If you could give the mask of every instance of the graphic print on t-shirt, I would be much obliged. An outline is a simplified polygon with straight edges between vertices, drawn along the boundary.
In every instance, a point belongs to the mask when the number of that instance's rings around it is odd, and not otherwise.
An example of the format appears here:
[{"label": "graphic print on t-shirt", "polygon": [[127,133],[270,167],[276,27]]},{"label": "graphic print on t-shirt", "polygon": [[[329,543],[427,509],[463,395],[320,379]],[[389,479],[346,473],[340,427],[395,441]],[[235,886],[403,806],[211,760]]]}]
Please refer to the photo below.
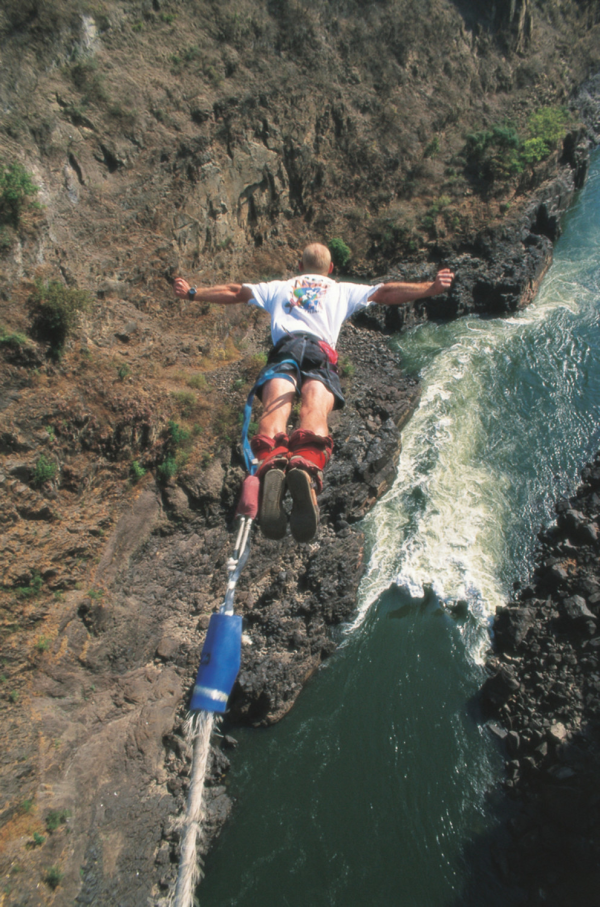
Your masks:
[{"label": "graphic print on t-shirt", "polygon": [[321,302],[326,297],[328,289],[328,285],[317,278],[312,278],[303,276],[296,279],[292,286],[289,299],[284,307],[289,311],[298,306],[310,313],[318,312],[321,308]]}]

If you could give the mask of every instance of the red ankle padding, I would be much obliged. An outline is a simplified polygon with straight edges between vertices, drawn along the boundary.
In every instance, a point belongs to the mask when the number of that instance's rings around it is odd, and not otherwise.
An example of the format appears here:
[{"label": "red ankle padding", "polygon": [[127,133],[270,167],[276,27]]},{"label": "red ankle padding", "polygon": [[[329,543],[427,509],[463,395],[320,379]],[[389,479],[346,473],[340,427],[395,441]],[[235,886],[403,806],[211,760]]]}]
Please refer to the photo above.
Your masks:
[{"label": "red ankle padding", "polygon": [[271,468],[286,469],[289,453],[289,449],[288,445],[289,439],[285,433],[279,433],[273,438],[260,434],[255,435],[250,441],[252,451],[259,462],[259,465],[256,475],[259,479]]},{"label": "red ankle padding", "polygon": [[236,508],[235,517],[242,516],[254,520],[258,514],[259,500],[260,482],[256,476],[248,475],[242,484],[242,492]]},{"label": "red ankle padding", "polygon": [[319,436],[308,430],[298,429],[291,434],[289,441],[289,456],[288,469],[301,468],[308,472],[316,481],[318,493],[322,491],[322,472],[329,460],[333,449],[333,439],[329,436]]}]

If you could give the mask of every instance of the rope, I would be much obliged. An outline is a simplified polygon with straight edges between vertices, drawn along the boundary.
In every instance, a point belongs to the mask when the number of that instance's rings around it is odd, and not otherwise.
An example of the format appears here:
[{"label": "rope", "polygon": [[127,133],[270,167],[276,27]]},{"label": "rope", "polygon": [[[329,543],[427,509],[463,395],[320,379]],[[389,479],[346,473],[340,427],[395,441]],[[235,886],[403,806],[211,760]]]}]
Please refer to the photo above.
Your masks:
[{"label": "rope", "polygon": [[[186,740],[193,749],[190,782],[186,812],[178,824],[181,829],[179,870],[175,890],[171,899],[171,907],[193,907],[195,900],[195,889],[202,877],[202,870],[197,851],[203,835],[202,824],[205,817],[204,784],[210,750],[210,740],[215,721],[215,713],[202,710],[189,714],[186,724]],[[300,378],[299,365],[289,358],[262,373],[249,394],[245,405],[242,429],[242,448],[247,469],[250,475],[255,475],[258,465],[250,446],[248,432],[251,419],[252,405],[256,391],[265,383],[275,377],[282,377],[296,385],[295,377],[282,369],[282,366],[291,366]],[[249,557],[252,519],[241,516],[233,556],[227,562],[228,581],[225,599],[220,612],[233,615],[233,603],[236,585],[242,570]]]},{"label": "rope", "polygon": [[176,887],[172,903],[173,907],[193,907],[195,889],[203,875],[197,852],[198,845],[202,838],[202,824],[204,817],[204,781],[210,749],[210,739],[215,721],[214,713],[201,711],[190,715],[186,723],[186,739],[193,747],[192,768],[186,813],[181,823],[182,828],[179,869]]},{"label": "rope", "polygon": [[[189,714],[185,727],[187,743],[193,747],[190,783],[186,812],[178,824],[182,830],[180,841],[180,859],[176,887],[171,902],[172,907],[193,907],[195,901],[194,892],[203,875],[197,851],[202,838],[202,823],[205,817],[204,798],[204,783],[210,750],[210,740],[215,721],[215,713],[202,710]],[[224,613],[233,614],[233,603],[236,585],[242,570],[248,559],[250,551],[250,535],[252,520],[241,517],[233,554],[227,563],[228,581],[226,596],[220,611]]]}]

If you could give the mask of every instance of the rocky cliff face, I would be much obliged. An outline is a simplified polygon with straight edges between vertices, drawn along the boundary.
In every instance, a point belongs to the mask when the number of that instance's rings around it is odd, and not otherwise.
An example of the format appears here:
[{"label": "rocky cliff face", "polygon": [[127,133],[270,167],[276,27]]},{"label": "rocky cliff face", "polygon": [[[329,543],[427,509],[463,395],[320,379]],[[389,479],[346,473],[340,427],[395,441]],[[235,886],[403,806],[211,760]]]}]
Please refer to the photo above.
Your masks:
[{"label": "rocky cliff face", "polygon": [[563,905],[593,903],[598,882],[598,788],[599,740],[598,609],[600,602],[600,576],[598,572],[600,461],[599,456],[582,470],[582,483],[573,498],[557,502],[557,522],[541,533],[535,573],[525,586],[517,582],[513,600],[497,612],[494,627],[494,653],[487,662],[490,674],[482,690],[483,707],[506,758],[505,788],[509,796],[511,820],[489,844],[503,883],[517,883],[523,893],[522,903]]},{"label": "rocky cliff face", "polygon": [[[369,279],[385,272],[416,278],[447,261],[460,275],[450,297],[348,328],[341,343],[349,407],[333,426],[336,450],[323,499],[324,526],[316,547],[258,542],[238,595],[250,638],[232,705],[235,720],[266,725],[290,709],[305,679],[333,649],[328,630],[351,614],[365,554],[358,520],[393,480],[401,427],[418,398],[418,387],[402,376],[380,333],[443,314],[511,310],[528,301],[549,261],[561,214],[585,171],[578,130],[541,160],[512,173],[485,174],[465,154],[468,132],[491,132],[509,118],[525,137],[530,115],[543,106],[556,110],[597,64],[597,3],[499,2],[486,9],[469,2],[335,3],[98,2],[92,9],[61,1],[7,0],[0,11],[0,152],[5,168],[18,161],[40,189],[16,216],[4,195],[0,212],[0,416],[2,699],[7,745],[1,771],[4,904],[159,902],[171,880],[176,849],[170,818],[184,802],[189,760],[179,729],[209,614],[221,602],[232,512],[242,473],[236,441],[238,412],[268,344],[265,320],[250,310],[199,308],[172,302],[170,280],[179,271],[203,283],[277,276],[290,272],[305,239],[341,237],[352,249],[351,274]],[[60,355],[38,331],[35,279],[92,296]],[[231,806],[220,783],[228,760],[215,750],[210,798],[212,830],[217,830]]]}]

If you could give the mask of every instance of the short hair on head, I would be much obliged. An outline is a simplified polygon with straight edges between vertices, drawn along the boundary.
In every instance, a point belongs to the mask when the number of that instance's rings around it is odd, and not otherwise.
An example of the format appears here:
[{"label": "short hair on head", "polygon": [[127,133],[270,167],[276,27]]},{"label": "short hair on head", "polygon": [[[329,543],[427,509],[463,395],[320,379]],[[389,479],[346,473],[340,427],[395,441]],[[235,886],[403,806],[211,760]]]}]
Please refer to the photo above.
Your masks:
[{"label": "short hair on head", "polygon": [[305,272],[328,275],[331,262],[331,255],[329,250],[325,245],[318,243],[311,243],[304,248],[302,255],[302,265]]}]

